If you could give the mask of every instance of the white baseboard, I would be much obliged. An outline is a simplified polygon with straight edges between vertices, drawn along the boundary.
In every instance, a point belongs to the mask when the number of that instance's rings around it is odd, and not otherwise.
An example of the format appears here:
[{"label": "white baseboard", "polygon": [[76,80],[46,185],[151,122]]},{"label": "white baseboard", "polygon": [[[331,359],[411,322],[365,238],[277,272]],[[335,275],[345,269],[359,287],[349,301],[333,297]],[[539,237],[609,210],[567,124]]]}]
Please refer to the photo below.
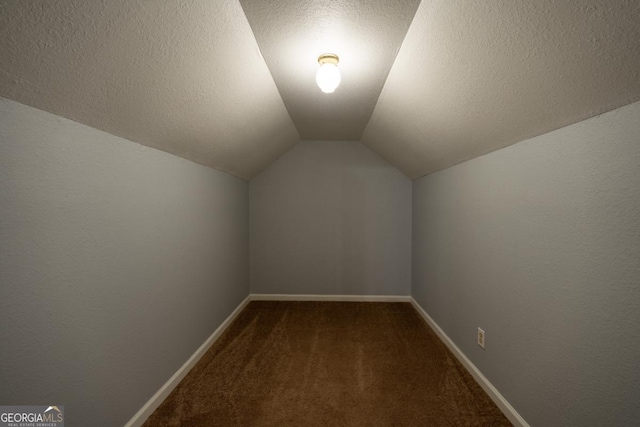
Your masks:
[{"label": "white baseboard", "polygon": [[332,295],[282,294],[251,294],[250,297],[252,301],[338,301],[369,302],[411,302],[411,296],[382,295]]},{"label": "white baseboard", "polygon": [[140,427],[147,419],[160,405],[173,390],[227,328],[235,318],[249,302],[251,298],[249,295],[222,323],[212,334],[196,351],[174,374],[149,400],[128,422],[124,427]]},{"label": "white baseboard", "polygon": [[529,425],[479,370],[466,356],[439,326],[411,296],[410,301],[414,307],[427,323],[447,346],[474,378],[515,427],[529,427]]}]

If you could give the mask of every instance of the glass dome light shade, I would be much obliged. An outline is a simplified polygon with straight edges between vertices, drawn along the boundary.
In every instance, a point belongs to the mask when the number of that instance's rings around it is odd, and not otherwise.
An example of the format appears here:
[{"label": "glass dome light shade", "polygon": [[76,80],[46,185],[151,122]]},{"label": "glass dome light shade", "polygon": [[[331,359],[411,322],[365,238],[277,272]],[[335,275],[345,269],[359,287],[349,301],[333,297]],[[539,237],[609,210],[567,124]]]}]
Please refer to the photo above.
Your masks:
[{"label": "glass dome light shade", "polygon": [[318,61],[321,65],[316,74],[316,81],[321,90],[325,93],[332,93],[339,85],[341,81],[340,73],[337,67],[338,59],[336,55],[322,55]]}]

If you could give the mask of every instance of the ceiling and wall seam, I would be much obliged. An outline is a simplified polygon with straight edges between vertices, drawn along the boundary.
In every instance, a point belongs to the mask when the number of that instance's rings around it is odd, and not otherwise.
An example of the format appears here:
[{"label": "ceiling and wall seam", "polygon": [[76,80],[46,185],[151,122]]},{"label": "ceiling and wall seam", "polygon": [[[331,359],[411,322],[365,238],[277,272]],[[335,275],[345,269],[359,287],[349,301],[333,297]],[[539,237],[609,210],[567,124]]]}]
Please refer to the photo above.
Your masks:
[{"label": "ceiling and wall seam", "polygon": [[0,75],[0,96],[25,104],[228,173],[247,180],[299,141],[299,137],[263,59],[240,4],[236,1],[147,2],[142,0],[101,3],[71,0],[66,2],[1,2],[0,7],[0,53],[3,71]]},{"label": "ceiling and wall seam", "polygon": [[[255,0],[212,2],[201,0],[175,3],[147,2],[142,0],[102,3],[71,0],[64,2],[0,2],[0,96],[16,101],[249,180],[301,140],[358,140],[413,179],[640,100],[640,4],[633,0],[499,1],[477,3],[437,0],[421,3],[417,0],[387,2],[280,0],[266,3]],[[316,87],[314,77],[319,53],[338,53],[343,80],[336,93],[325,95]]]},{"label": "ceiling and wall seam", "polygon": [[575,0],[560,2],[549,0],[538,2],[517,1],[506,3],[496,0],[479,3],[437,0],[421,3],[394,63],[361,141],[414,179],[435,172],[527,139],[640,100],[640,4],[636,1]]}]

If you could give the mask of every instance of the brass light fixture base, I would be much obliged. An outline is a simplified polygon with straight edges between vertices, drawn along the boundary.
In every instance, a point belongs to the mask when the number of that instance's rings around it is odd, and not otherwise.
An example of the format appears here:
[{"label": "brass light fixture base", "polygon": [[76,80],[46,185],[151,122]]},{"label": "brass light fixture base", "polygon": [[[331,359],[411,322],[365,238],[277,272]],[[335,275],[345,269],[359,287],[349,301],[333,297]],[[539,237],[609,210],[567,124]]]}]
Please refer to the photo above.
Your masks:
[{"label": "brass light fixture base", "polygon": [[326,53],[319,56],[318,61],[319,64],[330,63],[337,65],[339,61],[339,57],[337,55],[329,53]]}]

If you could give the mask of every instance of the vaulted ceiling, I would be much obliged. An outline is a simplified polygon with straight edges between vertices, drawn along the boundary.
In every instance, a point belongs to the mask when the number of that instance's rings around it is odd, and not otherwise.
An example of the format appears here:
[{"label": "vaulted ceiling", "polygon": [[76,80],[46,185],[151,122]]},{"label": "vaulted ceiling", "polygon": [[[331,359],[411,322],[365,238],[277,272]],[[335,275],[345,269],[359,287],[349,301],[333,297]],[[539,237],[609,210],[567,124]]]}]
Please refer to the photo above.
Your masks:
[{"label": "vaulted ceiling", "polygon": [[[640,3],[636,0],[488,0],[480,2],[433,0],[364,1],[258,0],[201,0],[166,2],[147,0],[38,0],[0,2],[0,95],[249,180],[302,139],[360,140],[413,179],[640,99]],[[314,81],[318,55],[328,52],[339,54],[342,83],[333,95],[321,93]]]},{"label": "vaulted ceiling", "polygon": [[[286,106],[302,139],[325,140],[359,140],[371,116],[382,88],[418,6],[420,0],[377,1],[279,0],[274,2],[261,0],[240,0],[264,57]],[[329,95],[320,91],[315,81],[318,56],[323,53],[337,53],[340,58],[339,67],[342,77],[342,83],[338,90]]]}]

